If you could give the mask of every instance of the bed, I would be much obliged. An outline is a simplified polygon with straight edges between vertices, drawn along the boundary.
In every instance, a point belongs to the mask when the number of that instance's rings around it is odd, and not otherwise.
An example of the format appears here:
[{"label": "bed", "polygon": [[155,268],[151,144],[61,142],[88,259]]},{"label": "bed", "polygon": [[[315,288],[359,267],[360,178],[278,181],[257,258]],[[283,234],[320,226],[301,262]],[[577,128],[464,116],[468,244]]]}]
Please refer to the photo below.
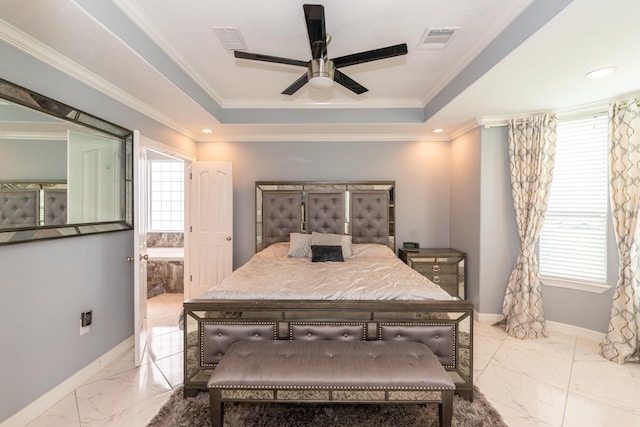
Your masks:
[{"label": "bed", "polygon": [[473,396],[473,304],[453,298],[438,286],[402,263],[395,254],[395,182],[256,182],[256,255],[201,297],[185,301],[182,317],[184,332],[184,396],[207,390],[207,381],[228,347],[238,340],[407,340],[421,342],[429,346],[456,384],[456,392],[470,401]]}]

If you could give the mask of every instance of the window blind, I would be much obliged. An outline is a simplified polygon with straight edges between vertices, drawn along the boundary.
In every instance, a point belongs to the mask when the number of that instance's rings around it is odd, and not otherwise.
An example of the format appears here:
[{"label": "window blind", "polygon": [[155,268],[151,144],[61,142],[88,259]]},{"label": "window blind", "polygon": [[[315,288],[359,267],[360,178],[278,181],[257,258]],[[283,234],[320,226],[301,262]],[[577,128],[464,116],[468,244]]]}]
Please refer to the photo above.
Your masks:
[{"label": "window blind", "polygon": [[555,164],[547,212],[539,240],[539,263],[541,276],[563,280],[601,284],[606,284],[607,264],[608,167],[608,118],[606,113],[598,116],[571,120],[558,121]]}]

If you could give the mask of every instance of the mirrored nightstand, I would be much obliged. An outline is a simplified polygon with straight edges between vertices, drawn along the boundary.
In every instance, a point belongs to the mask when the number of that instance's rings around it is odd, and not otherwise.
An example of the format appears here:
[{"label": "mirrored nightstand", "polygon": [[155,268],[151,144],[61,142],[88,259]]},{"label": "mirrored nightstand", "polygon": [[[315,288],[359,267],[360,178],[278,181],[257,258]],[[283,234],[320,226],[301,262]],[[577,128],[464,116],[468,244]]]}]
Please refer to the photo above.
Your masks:
[{"label": "mirrored nightstand", "polygon": [[447,248],[422,248],[416,251],[411,251],[401,248],[399,250],[399,258],[409,266],[440,286],[451,295],[462,299],[466,299],[465,282],[465,264],[466,254],[458,250]]}]

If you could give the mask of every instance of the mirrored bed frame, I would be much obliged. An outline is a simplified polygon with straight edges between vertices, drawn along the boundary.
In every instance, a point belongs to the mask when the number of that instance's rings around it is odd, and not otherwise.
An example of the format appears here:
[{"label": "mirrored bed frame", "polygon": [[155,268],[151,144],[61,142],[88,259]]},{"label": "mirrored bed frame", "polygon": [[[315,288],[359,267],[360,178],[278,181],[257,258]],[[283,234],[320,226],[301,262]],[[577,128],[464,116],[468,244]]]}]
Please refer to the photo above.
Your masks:
[{"label": "mirrored bed frame", "polygon": [[[459,300],[260,300],[193,299],[184,301],[184,395],[190,396],[207,389],[207,381],[228,347],[236,341],[269,339],[284,340],[350,339],[365,340],[409,340],[421,342],[429,346],[455,382],[457,393],[471,401],[473,397],[473,307],[472,302]],[[351,235],[354,243],[379,243],[387,245],[395,251],[395,182],[256,182],[256,247],[258,252],[273,243],[288,241],[290,232],[306,233],[319,232]]]}]

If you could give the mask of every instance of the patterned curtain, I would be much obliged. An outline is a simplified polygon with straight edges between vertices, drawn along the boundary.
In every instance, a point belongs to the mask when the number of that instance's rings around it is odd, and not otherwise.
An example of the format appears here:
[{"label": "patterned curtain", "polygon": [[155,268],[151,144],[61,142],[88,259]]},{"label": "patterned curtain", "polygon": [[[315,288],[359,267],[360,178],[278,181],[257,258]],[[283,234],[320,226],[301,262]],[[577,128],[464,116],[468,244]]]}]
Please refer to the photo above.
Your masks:
[{"label": "patterned curtain", "polygon": [[611,206],[620,262],[619,269],[619,277],[613,299],[608,331],[601,346],[601,353],[606,359],[620,363],[631,361],[640,361],[640,229],[639,221],[640,206],[640,99],[632,99],[627,102],[612,104],[610,108],[610,158]]},{"label": "patterned curtain", "polygon": [[504,328],[509,335],[520,339],[546,337],[546,324],[544,318],[538,263],[535,253],[535,244],[539,236],[547,206],[551,185],[555,155],[557,121],[555,116],[544,114],[521,120],[512,120],[509,124],[509,151],[512,191],[514,207],[521,247],[505,293],[501,319],[497,324]]}]

